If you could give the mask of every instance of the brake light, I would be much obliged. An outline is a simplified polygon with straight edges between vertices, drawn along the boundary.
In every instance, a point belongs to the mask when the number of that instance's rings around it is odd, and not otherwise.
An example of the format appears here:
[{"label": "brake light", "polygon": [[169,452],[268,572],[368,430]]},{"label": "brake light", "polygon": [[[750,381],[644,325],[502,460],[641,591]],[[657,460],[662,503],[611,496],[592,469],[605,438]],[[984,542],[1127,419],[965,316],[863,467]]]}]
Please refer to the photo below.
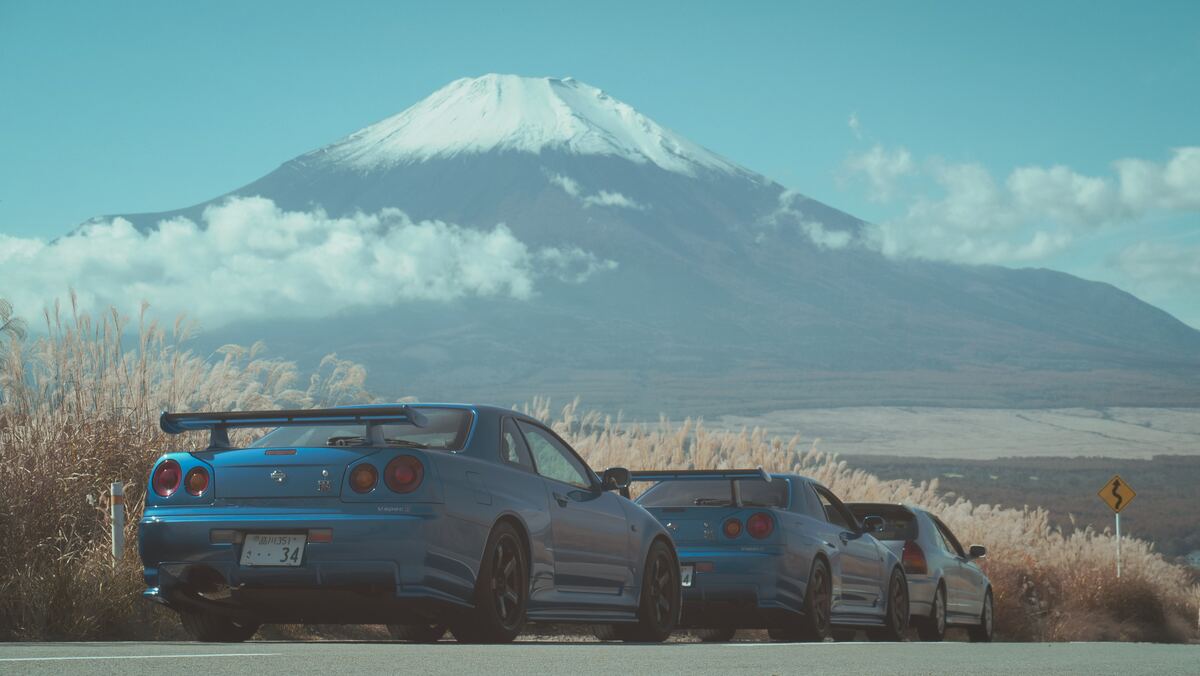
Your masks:
[{"label": "brake light", "polygon": [[169,459],[159,464],[153,472],[151,481],[154,492],[161,497],[169,497],[178,489],[182,476],[181,468],[177,461]]},{"label": "brake light", "polygon": [[723,531],[727,538],[737,538],[742,533],[742,523],[736,518],[728,518],[723,525]]},{"label": "brake light", "polygon": [[184,482],[185,488],[188,493],[194,496],[198,496],[202,495],[209,485],[209,474],[207,470],[202,467],[195,467],[188,472]]},{"label": "brake light", "polygon": [[410,493],[420,486],[423,479],[423,465],[417,458],[409,455],[402,455],[391,460],[385,468],[384,479],[388,488],[397,493]]},{"label": "brake light", "polygon": [[378,478],[378,473],[374,466],[368,463],[359,464],[351,473],[350,478],[350,483],[353,490],[358,493],[366,493],[372,490],[376,485]]},{"label": "brake light", "polygon": [[762,539],[767,537],[773,532],[774,524],[772,517],[768,513],[760,512],[753,515],[747,519],[746,526],[746,531],[753,537],[757,539]]},{"label": "brake light", "polygon": [[901,560],[903,568],[906,573],[924,575],[928,572],[926,559],[922,549],[915,541],[910,540],[905,542],[902,552]]}]

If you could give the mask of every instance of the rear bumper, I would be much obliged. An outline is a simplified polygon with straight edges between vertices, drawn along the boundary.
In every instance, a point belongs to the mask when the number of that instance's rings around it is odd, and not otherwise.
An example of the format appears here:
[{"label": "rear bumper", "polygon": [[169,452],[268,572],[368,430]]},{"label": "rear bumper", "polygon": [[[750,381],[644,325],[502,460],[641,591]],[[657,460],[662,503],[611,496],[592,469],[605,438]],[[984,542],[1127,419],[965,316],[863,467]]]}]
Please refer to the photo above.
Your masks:
[{"label": "rear bumper", "polygon": [[781,626],[788,623],[795,614],[803,611],[803,591],[798,582],[785,575],[782,547],[771,547],[756,551],[746,551],[682,546],[677,549],[681,566],[702,564],[711,565],[712,571],[694,573],[692,586],[683,588],[682,626],[691,627],[735,626],[744,628]]},{"label": "rear bumper", "polygon": [[[451,532],[439,505],[411,505],[402,513],[336,512],[266,510],[259,508],[210,507],[201,509],[149,510],[139,525],[139,550],[143,563],[147,598],[180,610],[199,609],[234,615],[251,615],[264,621],[317,623],[398,621],[407,615],[421,616],[443,610],[470,606],[478,562],[462,554],[463,543],[445,541]],[[239,565],[242,543],[212,543],[213,529],[239,533],[303,533],[315,529],[331,529],[332,542],[307,542],[299,567],[249,567]]]}]

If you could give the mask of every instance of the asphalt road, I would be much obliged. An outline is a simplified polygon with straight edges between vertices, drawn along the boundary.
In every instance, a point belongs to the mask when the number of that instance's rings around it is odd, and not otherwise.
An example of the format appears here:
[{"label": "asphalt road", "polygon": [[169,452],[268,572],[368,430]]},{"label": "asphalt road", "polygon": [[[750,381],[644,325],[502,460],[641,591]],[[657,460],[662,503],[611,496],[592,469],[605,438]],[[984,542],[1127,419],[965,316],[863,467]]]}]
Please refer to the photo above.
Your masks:
[{"label": "asphalt road", "polygon": [[1139,674],[1200,674],[1200,645],[1106,644],[829,643],[821,644],[760,643],[635,645],[591,643],[520,643],[497,646],[462,645],[450,642],[433,645],[363,642],[255,642],[239,644],[201,644],[181,642],[148,643],[0,643],[0,674],[126,674],[200,673],[212,676],[227,674],[342,674],[346,673],[485,674],[709,674],[931,674],[1029,676],[1040,674],[1134,675]]}]

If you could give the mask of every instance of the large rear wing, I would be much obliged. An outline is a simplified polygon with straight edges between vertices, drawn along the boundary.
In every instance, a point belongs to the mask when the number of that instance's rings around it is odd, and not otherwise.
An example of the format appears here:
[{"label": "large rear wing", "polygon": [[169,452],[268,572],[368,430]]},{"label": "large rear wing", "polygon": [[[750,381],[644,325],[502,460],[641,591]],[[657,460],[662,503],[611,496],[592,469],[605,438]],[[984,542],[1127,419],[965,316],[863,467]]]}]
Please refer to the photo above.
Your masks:
[{"label": "large rear wing", "polygon": [[267,427],[363,424],[367,425],[367,437],[381,436],[380,424],[409,424],[419,427],[425,427],[429,420],[416,409],[407,405],[392,406],[374,406],[293,410],[271,410],[223,412],[177,413],[163,412],[160,417],[160,428],[168,434],[180,434],[184,432],[210,430],[209,450],[229,448],[228,430],[236,428],[263,428]]},{"label": "large rear wing", "polygon": [[631,481],[638,481],[697,480],[726,479],[758,479],[769,482],[773,479],[771,475],[761,466],[755,469],[705,470],[644,470],[631,472]]}]

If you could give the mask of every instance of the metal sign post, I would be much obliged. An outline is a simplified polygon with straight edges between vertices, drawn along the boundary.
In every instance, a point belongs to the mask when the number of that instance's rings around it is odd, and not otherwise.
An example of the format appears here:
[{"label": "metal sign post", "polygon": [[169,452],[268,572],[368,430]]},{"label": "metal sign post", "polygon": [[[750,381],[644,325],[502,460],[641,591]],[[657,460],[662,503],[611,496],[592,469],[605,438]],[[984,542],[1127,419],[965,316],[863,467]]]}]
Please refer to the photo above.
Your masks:
[{"label": "metal sign post", "polygon": [[111,485],[111,520],[111,536],[113,563],[114,567],[122,557],[125,545],[124,540],[125,514],[123,483],[114,481]]},{"label": "metal sign post", "polygon": [[1120,514],[1136,496],[1136,492],[1117,474],[1098,491],[1099,497],[1114,511],[1115,517],[1116,552],[1116,572],[1117,578],[1121,578],[1121,537]]}]

